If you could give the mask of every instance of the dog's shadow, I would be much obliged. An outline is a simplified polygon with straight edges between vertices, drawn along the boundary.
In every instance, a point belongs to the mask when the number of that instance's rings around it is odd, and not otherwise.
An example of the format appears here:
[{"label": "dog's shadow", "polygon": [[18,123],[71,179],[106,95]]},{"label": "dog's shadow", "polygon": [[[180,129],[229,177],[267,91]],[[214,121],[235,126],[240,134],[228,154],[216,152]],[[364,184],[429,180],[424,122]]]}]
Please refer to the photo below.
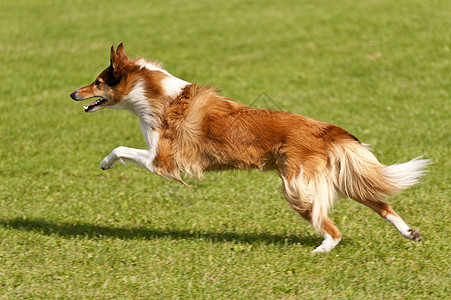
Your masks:
[{"label": "dog's shadow", "polygon": [[40,233],[44,235],[58,235],[66,238],[73,237],[79,237],[93,239],[100,239],[104,237],[128,240],[138,239],[143,240],[151,240],[165,238],[176,240],[205,240],[210,242],[221,243],[229,242],[251,244],[267,244],[288,245],[299,244],[303,246],[317,246],[321,241],[320,237],[308,235],[304,236],[300,235],[284,235],[265,233],[239,233],[223,231],[221,232],[205,232],[189,230],[156,229],[145,227],[122,228],[89,224],[81,223],[76,224],[66,223],[55,223],[47,221],[43,219],[36,219],[22,218],[18,217],[13,219],[0,219],[0,225],[6,228]]}]

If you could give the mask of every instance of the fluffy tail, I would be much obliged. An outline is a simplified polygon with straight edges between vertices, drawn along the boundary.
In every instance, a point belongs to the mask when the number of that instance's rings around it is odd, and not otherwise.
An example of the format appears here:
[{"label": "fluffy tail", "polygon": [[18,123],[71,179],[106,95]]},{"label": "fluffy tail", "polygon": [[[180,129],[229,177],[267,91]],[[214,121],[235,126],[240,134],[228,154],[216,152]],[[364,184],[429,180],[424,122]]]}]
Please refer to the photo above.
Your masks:
[{"label": "fluffy tail", "polygon": [[383,209],[388,206],[383,200],[393,195],[401,190],[406,189],[419,182],[419,178],[426,173],[425,169],[432,161],[416,158],[408,162],[389,166],[382,165],[372,153],[366,145],[350,139],[336,143],[328,154],[327,166],[321,171],[317,171],[314,176],[305,176],[303,168],[301,164],[300,174],[289,180],[282,175],[285,194],[292,207],[309,220],[308,212],[311,208],[311,222],[315,228],[323,232],[323,222],[327,217],[330,209],[336,200],[342,196],[347,196],[373,209],[383,217],[385,217]]},{"label": "fluffy tail", "polygon": [[337,175],[335,184],[341,193],[360,202],[364,202],[378,200],[389,197],[401,190],[406,189],[419,182],[419,178],[425,174],[425,169],[431,162],[430,160],[417,158],[405,163],[396,164],[389,166],[385,166],[380,163],[368,148],[368,145],[352,142],[337,146],[330,156],[332,167]]}]

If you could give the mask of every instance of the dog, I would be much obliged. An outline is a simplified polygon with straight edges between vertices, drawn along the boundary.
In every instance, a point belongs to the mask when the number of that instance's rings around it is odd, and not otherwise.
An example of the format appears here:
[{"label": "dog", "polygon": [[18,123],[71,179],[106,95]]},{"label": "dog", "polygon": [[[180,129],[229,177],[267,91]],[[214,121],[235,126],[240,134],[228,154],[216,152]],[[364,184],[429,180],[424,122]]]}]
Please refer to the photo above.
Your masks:
[{"label": "dog", "polygon": [[248,107],[220,95],[218,90],[209,85],[199,85],[182,80],[168,73],[159,63],[142,58],[132,59],[127,56],[122,42],[115,51],[113,44],[110,53],[110,65],[90,84],[74,91],[70,96],[75,102],[97,97],[93,103],[83,107],[85,112],[90,113],[106,108],[126,110],[139,117],[141,131],[147,144],[147,149],[136,149],[119,146],[103,159],[99,167],[104,170],[110,169],[116,162],[131,162],[167,179],[171,179],[186,185],[180,173],[201,178],[203,172],[236,169],[269,171],[274,169],[282,180],[283,192],[291,207],[323,234],[324,240],[313,252],[329,252],[341,241],[341,234],[328,217],[329,210],[338,198],[349,197],[369,207],[394,226],[405,238],[420,242],[421,236],[418,229],[412,230],[384,199],[417,183],[431,160],[416,158],[408,162],[386,166],[381,164],[371,152],[368,145],[362,143],[354,136],[338,126],[293,113]]}]

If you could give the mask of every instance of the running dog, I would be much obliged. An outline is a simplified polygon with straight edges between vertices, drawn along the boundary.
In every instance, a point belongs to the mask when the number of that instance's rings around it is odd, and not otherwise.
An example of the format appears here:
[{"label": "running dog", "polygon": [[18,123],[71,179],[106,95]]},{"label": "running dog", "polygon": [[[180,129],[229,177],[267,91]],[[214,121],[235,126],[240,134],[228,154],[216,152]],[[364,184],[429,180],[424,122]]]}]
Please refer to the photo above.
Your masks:
[{"label": "running dog", "polygon": [[141,58],[132,59],[127,56],[122,43],[115,50],[113,45],[110,52],[110,65],[90,84],[74,91],[70,96],[73,100],[80,101],[96,97],[94,102],[84,107],[85,112],[90,113],[105,108],[127,110],[139,117],[141,130],[147,145],[147,149],[135,149],[121,146],[113,150],[100,164],[102,170],[110,169],[116,161],[134,163],[162,177],[174,180],[186,185],[182,179],[181,173],[201,177],[203,172],[233,169],[258,169],[262,171],[275,170],[282,180],[284,194],[292,208],[323,234],[324,240],[313,252],[328,252],[340,242],[341,234],[328,217],[329,210],[339,197],[349,197],[369,207],[393,225],[406,239],[421,241],[420,231],[411,229],[384,199],[417,183],[430,161],[418,158],[405,163],[387,166],[380,163],[365,144],[340,127],[296,114],[272,110],[251,108],[219,95],[218,90],[208,85],[199,85],[182,80],[168,73],[159,63]]}]

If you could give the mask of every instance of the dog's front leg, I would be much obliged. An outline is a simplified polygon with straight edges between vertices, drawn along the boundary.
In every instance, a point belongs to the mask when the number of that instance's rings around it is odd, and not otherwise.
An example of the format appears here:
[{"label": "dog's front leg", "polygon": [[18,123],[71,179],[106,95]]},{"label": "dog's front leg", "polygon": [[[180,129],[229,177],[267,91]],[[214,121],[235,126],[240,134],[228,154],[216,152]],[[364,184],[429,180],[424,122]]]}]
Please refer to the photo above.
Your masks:
[{"label": "dog's front leg", "polygon": [[120,146],[114,149],[108,156],[104,158],[100,165],[101,169],[106,170],[111,168],[117,160],[121,161],[122,163],[131,162],[148,170],[154,172],[153,161],[155,157],[155,153],[149,150],[137,149]]}]

